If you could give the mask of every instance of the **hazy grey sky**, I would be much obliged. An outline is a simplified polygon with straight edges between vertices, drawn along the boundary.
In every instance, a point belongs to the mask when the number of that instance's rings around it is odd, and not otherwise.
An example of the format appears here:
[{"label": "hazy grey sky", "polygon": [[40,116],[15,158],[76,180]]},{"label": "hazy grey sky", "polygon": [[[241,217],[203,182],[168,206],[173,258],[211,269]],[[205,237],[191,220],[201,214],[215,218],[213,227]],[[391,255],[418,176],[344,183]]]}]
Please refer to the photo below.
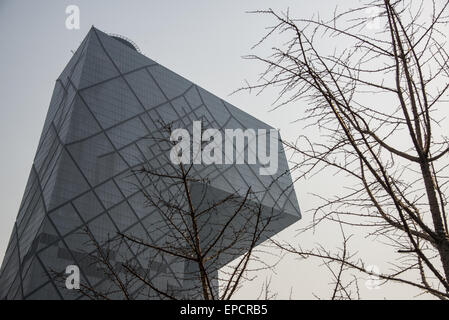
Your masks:
[{"label": "hazy grey sky", "polygon": [[[244,93],[228,96],[243,83],[244,79],[254,79],[261,70],[261,66],[242,59],[243,55],[251,53],[250,47],[260,39],[269,23],[265,17],[244,13],[249,10],[290,8],[292,15],[309,17],[316,12],[331,14],[337,3],[360,3],[356,0],[296,1],[235,0],[219,1],[204,0],[184,1],[126,1],[122,0],[50,1],[0,0],[0,37],[2,41],[0,53],[0,91],[1,101],[0,134],[1,163],[0,168],[0,262],[3,257],[18,210],[37,146],[55,81],[77,47],[92,25],[107,33],[117,33],[128,37],[136,43],[145,55],[274,127],[280,128],[284,139],[291,139],[302,133],[302,125],[290,123],[297,116],[292,113],[292,107],[270,113],[269,108],[274,96],[265,95],[260,97]],[[272,282],[274,292],[279,290],[280,298],[287,298],[293,285],[293,298],[313,298],[312,292],[322,294],[327,286],[326,273],[315,264],[298,262],[287,256],[279,266]],[[325,177],[314,181],[299,182],[296,188],[303,214],[314,205],[308,193],[316,189],[326,189],[339,188],[338,182]],[[324,239],[330,244],[339,242],[329,230],[323,230],[312,238],[294,238],[298,224],[285,231],[282,237],[290,239],[295,243],[313,244]],[[66,7],[72,3],[80,7],[81,30],[69,30],[65,28]],[[368,243],[365,249],[370,252],[371,263],[380,265],[386,253],[376,245]],[[399,288],[390,291],[389,297],[410,297],[411,293]],[[251,297],[250,290],[258,290],[259,281],[241,293],[243,298]],[[364,290],[366,298],[383,297],[383,292]],[[307,215],[300,224],[307,220]]]}]

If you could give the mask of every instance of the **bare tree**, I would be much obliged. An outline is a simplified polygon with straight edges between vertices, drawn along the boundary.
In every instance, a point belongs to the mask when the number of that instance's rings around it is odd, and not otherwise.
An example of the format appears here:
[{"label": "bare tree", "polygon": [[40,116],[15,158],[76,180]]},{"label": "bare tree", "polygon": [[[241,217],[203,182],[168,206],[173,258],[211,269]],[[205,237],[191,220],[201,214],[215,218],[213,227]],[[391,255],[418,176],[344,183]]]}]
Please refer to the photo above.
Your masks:
[{"label": "bare tree", "polygon": [[[341,12],[336,10],[330,19],[315,17],[308,19],[294,19],[288,12],[280,13],[270,10],[253,12],[271,17],[275,22],[268,32],[255,47],[259,47],[275,39],[284,44],[272,47],[269,57],[254,55],[246,57],[267,66],[258,81],[241,89],[258,91],[274,90],[279,94],[274,107],[308,104],[305,110],[298,110],[299,120],[315,128],[316,136],[300,136],[297,141],[285,144],[294,154],[294,167],[300,179],[330,171],[341,176],[343,185],[339,186],[332,198],[321,198],[322,205],[313,210],[313,222],[303,230],[319,227],[325,221],[331,221],[346,228],[359,228],[363,234],[395,248],[398,256],[393,272],[378,275],[385,282],[397,282],[413,286],[442,299],[449,299],[449,244],[447,210],[447,199],[449,144],[446,119],[449,72],[446,38],[448,27],[448,1],[407,1],[375,0]],[[348,285],[354,287],[356,282],[343,285],[341,274],[349,269],[372,275],[364,262],[349,252],[347,245],[350,237],[344,236],[343,247],[337,252],[320,247],[309,250],[295,247],[287,243],[275,243],[286,250],[304,257],[317,257],[331,265],[335,282],[333,298],[356,298],[358,290],[347,293]]]},{"label": "bare tree", "polygon": [[[148,231],[152,238],[139,237],[129,232],[120,232],[102,242],[98,241],[89,229],[85,229],[81,232],[87,238],[86,247],[91,248],[85,253],[90,265],[103,279],[102,283],[92,286],[82,282],[79,292],[89,299],[162,299],[176,300],[180,299],[229,300],[241,286],[243,282],[253,280],[250,272],[273,267],[257,258],[261,249],[255,247],[266,238],[270,223],[278,219],[278,213],[263,208],[252,188],[231,193],[214,188],[207,174],[200,173],[203,168],[190,164],[168,162],[158,167],[153,163],[147,163],[142,159],[143,165],[131,173],[139,183],[134,186],[144,195],[146,210],[153,213]],[[170,140],[174,124],[165,124],[161,122],[161,127],[149,138],[149,145],[156,144],[164,153],[168,153],[176,147],[177,141]],[[64,275],[58,274],[59,281],[64,282]],[[130,256],[127,252],[135,252]]]}]

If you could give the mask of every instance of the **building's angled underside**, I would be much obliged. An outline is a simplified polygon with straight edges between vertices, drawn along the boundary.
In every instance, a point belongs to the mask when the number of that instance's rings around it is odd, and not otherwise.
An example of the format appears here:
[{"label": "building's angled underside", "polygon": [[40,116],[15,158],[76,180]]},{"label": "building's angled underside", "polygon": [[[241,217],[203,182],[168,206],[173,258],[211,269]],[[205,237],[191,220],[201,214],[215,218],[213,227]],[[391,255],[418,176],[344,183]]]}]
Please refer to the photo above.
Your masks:
[{"label": "building's angled underside", "polygon": [[[128,173],[144,163],[160,168],[170,160],[167,155],[145,139],[164,122],[177,121],[189,129],[193,121],[200,120],[214,128],[270,129],[272,128],[137,52],[129,44],[92,28],[56,82],[47,117],[27,185],[0,272],[0,299],[79,299],[81,295],[60,286],[52,274],[65,270],[66,265],[79,265],[83,282],[93,287],[98,286],[105,281],[103,274],[97,272],[86,257],[85,239],[80,231],[87,227],[98,242],[104,241],[109,235],[121,232],[158,242],[165,234],[149,233],[154,217],[137,185],[150,189]],[[269,185],[269,190],[259,194],[259,200],[265,208],[271,208],[282,215],[261,241],[285,228],[301,217],[283,149],[279,146],[279,177],[259,176],[258,165],[196,166],[198,176],[207,174],[214,189],[224,193],[242,192],[250,186],[255,190],[263,190]],[[155,280],[161,274],[159,284],[161,289],[183,287],[179,278],[183,265],[171,264],[169,259],[160,259],[154,268]],[[130,248],[127,252],[114,255],[133,259],[142,269],[149,268],[144,256]]]}]

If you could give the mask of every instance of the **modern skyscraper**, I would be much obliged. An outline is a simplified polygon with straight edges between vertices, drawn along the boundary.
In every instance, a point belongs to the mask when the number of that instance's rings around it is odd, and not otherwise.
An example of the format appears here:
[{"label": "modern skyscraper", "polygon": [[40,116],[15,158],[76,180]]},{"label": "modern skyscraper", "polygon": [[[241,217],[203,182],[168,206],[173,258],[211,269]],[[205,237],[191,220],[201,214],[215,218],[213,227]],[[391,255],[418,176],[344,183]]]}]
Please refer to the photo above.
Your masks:
[{"label": "modern skyscraper", "polygon": [[[105,275],[96,269],[86,253],[86,235],[79,232],[87,227],[95,241],[102,243],[109,237],[120,232],[157,242],[167,236],[162,232],[150,232],[156,216],[146,202],[142,189],[155,187],[140,180],[130,173],[144,164],[163,169],[170,160],[167,153],[155,142],[149,142],[147,138],[160,128],[160,123],[177,122],[189,129],[199,119],[205,126],[221,129],[273,129],[267,125],[167,69],[138,52],[133,44],[128,41],[92,28],[56,82],[55,87],[33,165],[0,272],[0,299],[76,299],[81,297],[79,293],[61,287],[53,275],[64,271],[69,264],[79,266],[82,280],[91,287],[105,285]],[[279,144],[278,173],[272,176],[264,176],[259,173],[260,165],[254,164],[195,166],[197,176],[207,175],[210,180],[209,198],[221,194],[239,193],[242,197],[249,187],[258,193],[256,202],[262,205],[265,211],[276,211],[280,217],[258,243],[300,219],[300,212],[283,148]],[[145,257],[131,247],[125,252],[113,252],[110,260],[118,262],[126,256],[143,269],[154,268],[155,276],[161,275],[158,284],[165,289],[185,286],[178,276],[190,267],[173,263],[164,258],[148,267]],[[193,197],[193,202],[199,202],[200,190]],[[231,258],[219,262],[222,266]]]}]

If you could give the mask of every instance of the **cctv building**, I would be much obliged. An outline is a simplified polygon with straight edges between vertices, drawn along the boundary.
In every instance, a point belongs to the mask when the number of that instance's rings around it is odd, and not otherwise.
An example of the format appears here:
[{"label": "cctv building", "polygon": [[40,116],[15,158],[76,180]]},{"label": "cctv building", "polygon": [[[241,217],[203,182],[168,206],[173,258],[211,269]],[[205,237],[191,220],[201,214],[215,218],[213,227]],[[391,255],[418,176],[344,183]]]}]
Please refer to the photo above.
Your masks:
[{"label": "cctv building", "polygon": [[[144,164],[151,167],[163,169],[171,159],[155,140],[146,139],[159,130],[161,123],[174,123],[189,129],[194,121],[201,121],[208,127],[223,129],[273,129],[267,125],[143,55],[131,41],[104,33],[93,26],[57,80],[31,171],[0,271],[0,299],[81,299],[84,295],[66,288],[55,278],[65,272],[67,266],[74,265],[79,267],[82,283],[93,288],[104,286],[109,281],[104,273],[98,271],[90,259],[86,238],[81,230],[88,230],[95,243],[103,243],[112,235],[121,233],[156,243],[164,239],[165,233],[151,230],[157,216],[146,201],[142,189],[155,187],[130,173]],[[258,164],[195,166],[195,174],[208,177],[208,198],[234,193],[244,196],[249,187],[258,195],[252,201],[263,207],[266,215],[276,212],[278,218],[258,241],[262,242],[300,219],[301,215],[283,147],[278,144],[278,173],[273,176],[260,176]],[[135,265],[151,274],[161,291],[171,288],[182,288],[187,286],[181,275],[189,268],[189,264],[163,257],[156,261],[145,261],[147,256],[128,246],[110,254],[111,264],[120,264],[123,259],[133,260]],[[192,187],[194,202],[198,201],[201,186]],[[218,262],[221,267],[231,261],[230,257]],[[138,294],[134,298],[144,298]]]}]

